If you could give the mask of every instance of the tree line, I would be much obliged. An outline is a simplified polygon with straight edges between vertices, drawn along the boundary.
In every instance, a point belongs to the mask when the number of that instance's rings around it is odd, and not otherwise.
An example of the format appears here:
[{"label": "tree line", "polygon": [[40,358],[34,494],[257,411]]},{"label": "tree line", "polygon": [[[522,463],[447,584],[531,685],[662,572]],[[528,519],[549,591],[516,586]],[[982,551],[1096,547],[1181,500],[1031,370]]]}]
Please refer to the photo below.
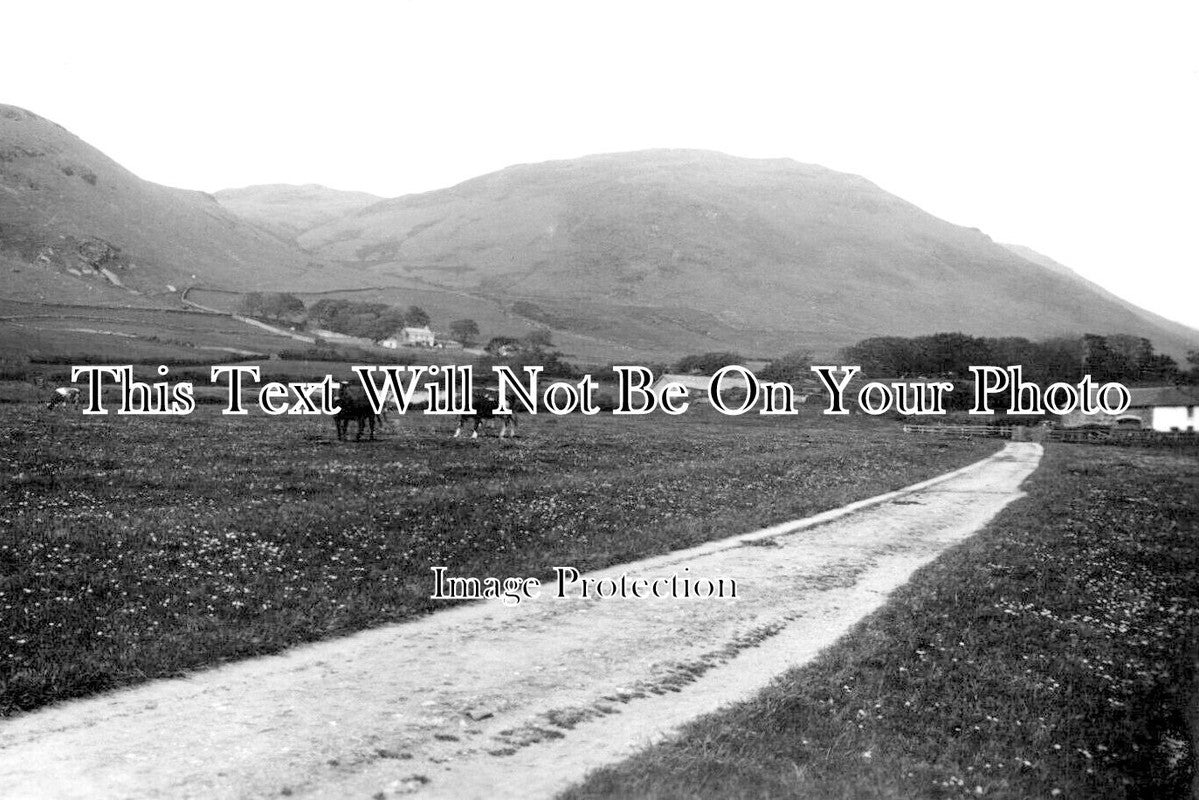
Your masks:
[{"label": "tree line", "polygon": [[1168,355],[1157,353],[1149,339],[1125,334],[1100,335],[1090,334],[1075,338],[1059,337],[1035,342],[1021,337],[978,337],[960,333],[940,333],[918,337],[877,337],[864,340],[842,350],[843,363],[859,364],[866,374],[907,378],[923,377],[968,378],[970,365],[1023,365],[1025,378],[1034,382],[1077,381],[1086,373],[1098,382],[1117,381],[1134,384],[1176,382],[1186,376],[1176,361]]},{"label": "tree line", "polygon": [[[263,320],[331,331],[338,333],[377,341],[386,338],[406,327],[424,327],[431,323],[430,315],[417,305],[410,305],[406,309],[382,303],[369,303],[338,299],[320,299],[308,307],[294,294],[252,292],[243,296],[238,309],[240,313]],[[450,334],[465,346],[470,346],[479,334],[478,324],[472,319],[461,319],[449,323]]]},{"label": "tree line", "polygon": [[[1036,383],[1075,382],[1088,373],[1097,382],[1119,381],[1129,384],[1199,383],[1199,351],[1190,351],[1185,368],[1170,356],[1156,352],[1150,339],[1124,334],[1086,334],[1081,337],[1058,337],[1035,342],[1021,337],[979,337],[961,333],[941,333],[915,337],[871,337],[839,350],[835,363],[858,365],[867,377],[904,379],[927,378],[961,379],[970,377],[969,365],[1022,365],[1025,379]],[[811,365],[816,363],[810,350],[795,350],[772,360],[755,374],[766,380],[795,382],[812,380]],[[745,358],[736,352],[711,352],[686,356],[670,366],[677,372],[689,374],[711,374],[727,364],[745,364]]]}]

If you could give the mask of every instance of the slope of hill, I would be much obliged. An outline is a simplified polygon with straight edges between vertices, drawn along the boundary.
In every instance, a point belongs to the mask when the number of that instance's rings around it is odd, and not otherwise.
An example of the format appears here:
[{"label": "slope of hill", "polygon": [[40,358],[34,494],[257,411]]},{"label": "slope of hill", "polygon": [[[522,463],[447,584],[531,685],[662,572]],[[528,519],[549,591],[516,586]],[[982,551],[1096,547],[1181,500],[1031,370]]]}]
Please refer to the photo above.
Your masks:
[{"label": "slope of hill", "polygon": [[1081,284],[1085,290],[1099,295],[1120,306],[1164,331],[1174,335],[1181,342],[1196,342],[1196,331],[1185,325],[1141,308],[1081,276],[1070,268],[1045,255],[1025,246],[1005,243],[1003,246],[1033,263],[1067,276]]},{"label": "slope of hill", "polygon": [[341,191],[314,184],[299,185],[271,184],[220,190],[214,195],[220,204],[235,215],[248,220],[286,239],[293,239],[303,232],[380,201],[382,198],[367,193]]},{"label": "slope of hill", "polygon": [[972,334],[1042,336],[1124,332],[1151,337],[1158,349],[1176,356],[1199,345],[1199,333],[1149,314],[1066,271],[998,245],[980,232],[944,222],[861,178],[784,159],[753,161],[705,151],[666,150],[604,155],[508,168],[443,190],[386,200],[309,185],[250,187],[220,193],[228,208],[209,195],[144,182],[58,125],[21,109],[0,105],[0,298],[48,303],[178,306],[178,292],[191,285],[231,291],[349,292],[405,305],[427,298],[438,303],[438,326],[474,314],[497,325],[484,336],[545,325],[596,359],[734,349],[765,356],[801,346],[823,353],[869,336],[958,330]]},{"label": "slope of hill", "polygon": [[[210,195],[158,185],[142,180],[56,124],[20,108],[0,105],[0,255],[28,266],[23,272],[6,271],[0,286],[0,296],[27,296],[35,283],[48,301],[60,300],[58,293],[72,294],[72,284],[105,284],[168,300],[170,286],[180,289],[192,283],[212,283],[233,288],[252,289],[284,284],[327,288],[353,281],[354,273],[341,269],[330,270],[293,245],[228,213]],[[56,273],[34,277],[36,269]]]},{"label": "slope of hill", "polygon": [[619,337],[623,306],[654,307],[708,316],[733,331],[757,329],[840,344],[867,336],[957,330],[975,334],[1041,337],[1085,332],[1140,332],[1173,353],[1199,339],[1197,331],[1166,329],[1144,312],[1106,297],[1078,280],[1043,268],[997,244],[981,232],[944,222],[859,177],[787,160],[750,160],[704,151],[665,150],[603,155],[509,168],[442,190],[384,201],[305,232],[297,241],[320,257],[354,264],[380,275],[411,276],[433,283],[556,308],[561,321],[611,317],[612,326],[591,333]]},{"label": "slope of hill", "polygon": [[1057,261],[1026,246],[1012,243],[1000,243],[1000,245],[1018,256],[1059,274],[1075,277],[1080,277],[1075,271]]}]

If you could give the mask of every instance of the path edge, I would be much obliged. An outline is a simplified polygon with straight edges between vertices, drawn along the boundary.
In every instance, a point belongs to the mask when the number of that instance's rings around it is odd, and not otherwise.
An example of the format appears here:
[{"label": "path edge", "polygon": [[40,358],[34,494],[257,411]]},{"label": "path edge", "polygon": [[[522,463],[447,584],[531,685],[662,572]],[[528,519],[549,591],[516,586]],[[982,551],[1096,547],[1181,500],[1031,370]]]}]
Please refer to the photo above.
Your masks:
[{"label": "path edge", "polygon": [[[594,571],[587,574],[599,577],[626,571],[633,563],[639,568],[650,568],[669,565],[776,537],[791,535],[838,520],[862,510],[874,507],[953,479],[967,473],[985,468],[990,463],[1010,456],[1017,445],[1009,442],[999,451],[978,461],[902,488],[860,500],[803,518],[787,521],[746,533],[738,534],[692,547]],[[1036,444],[1038,463],[1044,452],[1043,446]]]}]

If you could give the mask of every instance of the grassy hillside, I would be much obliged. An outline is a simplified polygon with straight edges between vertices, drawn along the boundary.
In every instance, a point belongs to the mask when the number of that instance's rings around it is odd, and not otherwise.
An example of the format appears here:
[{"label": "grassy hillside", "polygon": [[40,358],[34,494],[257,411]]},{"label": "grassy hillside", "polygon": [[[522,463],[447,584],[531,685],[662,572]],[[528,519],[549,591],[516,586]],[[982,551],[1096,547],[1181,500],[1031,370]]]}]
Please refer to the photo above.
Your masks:
[{"label": "grassy hillside", "polygon": [[228,211],[286,239],[291,239],[308,230],[380,201],[382,198],[362,192],[341,191],[314,184],[299,185],[272,184],[222,190],[215,193],[214,197]]},{"label": "grassy hillside", "polygon": [[78,305],[27,303],[0,300],[0,359],[23,365],[29,360],[82,364],[118,363],[154,359],[173,364],[223,361],[239,355],[308,352],[314,345],[275,335],[226,316],[173,309],[97,307]]},{"label": "grassy hillside", "polygon": [[1199,333],[1166,328],[1139,310],[1111,299],[1075,277],[1048,270],[998,245],[983,233],[944,222],[859,177],[787,160],[750,160],[710,152],[665,150],[606,155],[513,167],[442,190],[384,201],[304,233],[297,241],[321,257],[358,265],[379,276],[408,275],[436,284],[511,298],[568,301],[585,312],[598,302],[704,313],[734,330],[807,331],[844,341],[885,334],[910,335],[940,330],[1037,337],[1086,332],[1138,332],[1155,340],[1161,350],[1176,352],[1199,341]]},{"label": "grassy hillside", "polygon": [[13,106],[0,106],[0,253],[6,261],[29,265],[25,271],[6,270],[0,283],[0,296],[29,298],[28,283],[37,283],[48,301],[62,301],[65,295],[88,291],[73,285],[113,287],[171,301],[171,289],[199,283],[246,289],[266,288],[283,284],[316,288],[357,284],[354,272],[321,264],[294,245],[227,212],[210,195],[145,182],[55,123]]},{"label": "grassy hillside", "polygon": [[1173,335],[1180,341],[1195,342],[1196,331],[1187,326],[1140,308],[1079,275],[1075,271],[1047,256],[1025,246],[1005,243],[1003,246],[1023,258],[1057,273],[1065,275],[1082,284],[1091,291],[1113,302],[1147,320],[1161,330]]},{"label": "grassy hillside", "polygon": [[283,290],[314,298],[329,293],[424,307],[443,328],[456,319],[475,318],[484,338],[550,327],[559,346],[576,361],[671,360],[688,353],[728,349],[763,358],[802,347],[823,355],[870,336],[927,334],[940,331],[1036,338],[1059,335],[1130,333],[1151,338],[1159,351],[1179,357],[1199,345],[1199,332],[1149,314],[1054,265],[997,244],[977,230],[950,225],[859,177],[784,159],[750,160],[704,151],[668,150],[615,154],[513,167],[438,191],[388,200],[319,186],[257,186],[221,191],[218,197],[145,182],[62,128],[28,111],[0,105],[0,299],[48,304],[180,308],[180,292],[196,286],[222,293]]}]

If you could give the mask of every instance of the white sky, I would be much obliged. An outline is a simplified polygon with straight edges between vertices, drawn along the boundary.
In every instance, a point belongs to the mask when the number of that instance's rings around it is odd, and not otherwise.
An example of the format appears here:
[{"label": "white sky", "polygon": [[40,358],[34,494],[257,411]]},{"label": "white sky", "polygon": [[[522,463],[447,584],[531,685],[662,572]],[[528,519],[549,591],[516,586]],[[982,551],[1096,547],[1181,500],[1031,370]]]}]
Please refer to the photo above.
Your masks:
[{"label": "white sky", "polygon": [[1038,250],[1141,306],[1199,328],[1199,3],[866,3],[438,2],[184,2],[138,3],[10,3],[0,19],[0,102],[15,104],[58,122],[146,180],[207,191],[259,183],[315,183],[391,196],[438,188],[512,164],[653,147],[707,148],[747,157],[787,157],[861,175],[938,216]]}]

